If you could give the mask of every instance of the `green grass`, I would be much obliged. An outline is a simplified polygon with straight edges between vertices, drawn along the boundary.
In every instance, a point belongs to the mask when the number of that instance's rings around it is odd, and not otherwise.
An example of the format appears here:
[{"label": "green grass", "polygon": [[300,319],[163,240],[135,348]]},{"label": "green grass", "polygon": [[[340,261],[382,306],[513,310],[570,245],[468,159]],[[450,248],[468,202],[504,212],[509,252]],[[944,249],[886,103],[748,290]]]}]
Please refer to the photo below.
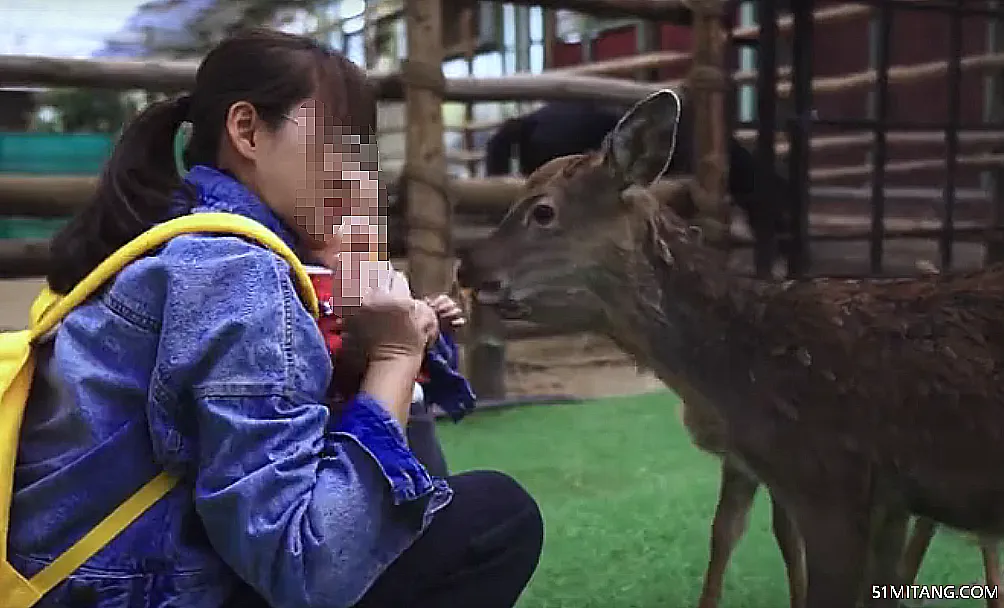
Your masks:
[{"label": "green grass", "polygon": [[[481,468],[501,469],[522,482],[541,504],[546,524],[546,542],[541,564],[519,608],[680,608],[696,605],[708,554],[708,532],[718,490],[718,462],[692,447],[678,419],[676,398],[666,392],[580,404],[481,412],[458,425],[443,424],[439,431],[453,471]],[[735,552],[725,586],[722,608],[782,608],[788,604],[784,568],[769,527],[769,505],[761,492],[747,534]],[[918,582],[929,584],[962,584],[983,578],[977,545],[958,535],[940,533],[931,548]],[[959,602],[949,606],[982,606],[978,601]]]}]

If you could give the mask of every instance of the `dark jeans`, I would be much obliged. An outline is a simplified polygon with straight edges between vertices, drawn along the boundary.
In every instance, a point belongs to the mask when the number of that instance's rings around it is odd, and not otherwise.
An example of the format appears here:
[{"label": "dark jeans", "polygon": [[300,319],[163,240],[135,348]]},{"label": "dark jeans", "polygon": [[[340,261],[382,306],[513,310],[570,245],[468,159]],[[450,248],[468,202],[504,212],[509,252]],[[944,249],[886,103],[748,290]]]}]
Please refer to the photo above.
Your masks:
[{"label": "dark jeans", "polygon": [[502,473],[490,471],[473,471],[447,478],[454,491],[453,500],[437,514],[425,533],[383,573],[356,608],[512,608],[537,566],[543,543],[543,522],[536,502],[517,482]]}]

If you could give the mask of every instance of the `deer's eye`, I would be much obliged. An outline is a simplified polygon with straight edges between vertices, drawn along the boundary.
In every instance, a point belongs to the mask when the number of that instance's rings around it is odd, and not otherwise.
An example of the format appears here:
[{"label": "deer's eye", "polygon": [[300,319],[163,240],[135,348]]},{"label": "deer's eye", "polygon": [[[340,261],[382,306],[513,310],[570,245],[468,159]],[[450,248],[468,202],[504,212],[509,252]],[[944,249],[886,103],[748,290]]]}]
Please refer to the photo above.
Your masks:
[{"label": "deer's eye", "polygon": [[550,203],[542,202],[538,202],[531,207],[529,214],[529,218],[536,224],[541,227],[550,227],[555,221],[557,216],[556,209]]}]

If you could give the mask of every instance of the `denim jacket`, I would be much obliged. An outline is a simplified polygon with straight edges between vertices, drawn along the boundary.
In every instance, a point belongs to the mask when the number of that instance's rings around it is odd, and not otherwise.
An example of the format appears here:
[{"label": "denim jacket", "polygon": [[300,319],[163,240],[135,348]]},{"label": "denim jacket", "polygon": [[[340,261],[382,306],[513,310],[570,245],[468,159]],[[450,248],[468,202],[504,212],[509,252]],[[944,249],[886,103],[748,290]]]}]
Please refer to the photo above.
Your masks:
[{"label": "denim jacket", "polygon": [[[443,479],[431,478],[407,447],[402,429],[374,399],[362,393],[345,406],[343,415],[333,420],[323,399],[333,370],[318,327],[299,300],[287,264],[275,254],[241,238],[200,234],[178,236],[155,253],[130,264],[101,292],[69,314],[52,339],[40,346],[39,363],[20,438],[9,544],[9,560],[28,577],[54,559],[163,468],[182,476],[179,485],[45,598],[39,606],[254,608],[344,607],[356,603],[385,568],[413,542],[453,494]],[[295,237],[271,211],[236,181],[208,167],[195,167],[186,179],[198,188],[199,200],[192,212],[228,210],[262,222],[295,248]]]}]

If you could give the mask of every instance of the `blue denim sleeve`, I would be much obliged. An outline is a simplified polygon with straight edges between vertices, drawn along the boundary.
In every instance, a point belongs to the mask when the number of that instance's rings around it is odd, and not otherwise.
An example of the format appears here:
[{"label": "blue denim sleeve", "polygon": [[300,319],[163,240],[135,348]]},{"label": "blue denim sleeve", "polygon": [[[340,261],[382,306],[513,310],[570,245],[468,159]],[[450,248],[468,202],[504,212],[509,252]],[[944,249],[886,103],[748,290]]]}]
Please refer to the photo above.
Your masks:
[{"label": "blue denim sleeve", "polygon": [[446,333],[441,332],[436,340],[430,347],[427,353],[425,364],[428,379],[422,386],[427,404],[436,404],[445,411],[456,423],[475,408],[476,397],[468,381],[458,370],[459,361],[457,344]]},{"label": "blue denim sleeve", "polygon": [[409,501],[426,494],[431,490],[434,481],[407,446],[405,435],[398,422],[390,416],[380,403],[365,393],[359,393],[348,405],[331,430],[335,439],[347,438],[355,442],[372,456],[381,468],[382,473],[391,483],[393,499],[395,504]]},{"label": "blue denim sleeve", "polygon": [[[163,430],[154,440],[165,459],[194,465],[196,507],[214,547],[235,571],[273,606],[350,606],[358,600],[376,577],[421,533],[435,511],[449,500],[449,489],[433,481],[406,447],[404,436],[379,403],[364,394],[348,404],[341,424],[333,426],[323,402],[331,372],[330,360],[317,326],[298,300],[286,264],[272,253],[230,237],[181,237],[172,241],[161,255],[170,260],[161,340],[153,389],[158,412],[150,426]],[[401,517],[398,510],[407,508],[415,516]]]}]

